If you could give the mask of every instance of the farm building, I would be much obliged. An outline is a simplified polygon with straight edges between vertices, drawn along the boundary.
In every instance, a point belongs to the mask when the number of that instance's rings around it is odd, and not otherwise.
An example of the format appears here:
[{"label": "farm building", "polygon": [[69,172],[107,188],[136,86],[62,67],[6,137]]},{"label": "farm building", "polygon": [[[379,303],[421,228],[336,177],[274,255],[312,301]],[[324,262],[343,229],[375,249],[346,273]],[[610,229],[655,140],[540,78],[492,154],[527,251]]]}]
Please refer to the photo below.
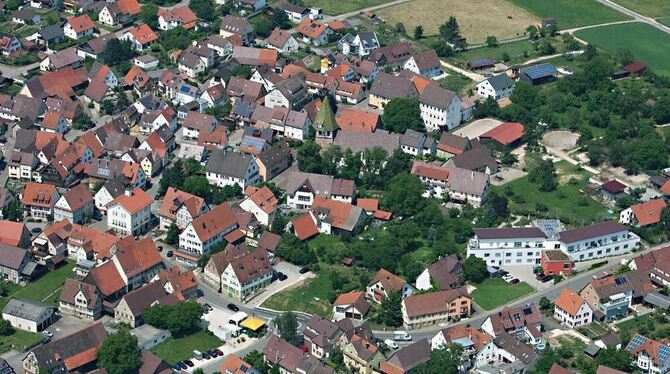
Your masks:
[{"label": "farm building", "polygon": [[533,85],[538,85],[550,82],[555,80],[557,75],[557,70],[555,66],[547,63],[543,63],[522,69],[519,79],[521,81],[527,82]]}]

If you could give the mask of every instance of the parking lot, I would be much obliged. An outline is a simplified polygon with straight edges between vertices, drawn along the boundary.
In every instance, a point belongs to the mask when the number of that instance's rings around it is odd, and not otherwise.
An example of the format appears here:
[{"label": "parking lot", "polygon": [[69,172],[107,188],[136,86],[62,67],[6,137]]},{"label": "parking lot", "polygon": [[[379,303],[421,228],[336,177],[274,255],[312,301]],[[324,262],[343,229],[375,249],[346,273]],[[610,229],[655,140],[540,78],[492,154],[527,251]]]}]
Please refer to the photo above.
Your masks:
[{"label": "parking lot", "polygon": [[307,279],[316,276],[311,271],[304,274],[300,274],[299,271],[301,267],[295,265],[287,262],[280,262],[275,265],[275,271],[284,273],[287,277],[287,279],[283,281],[276,280],[269,285],[265,290],[247,302],[248,307],[258,307],[268,298],[274,294],[297,284],[302,284]]},{"label": "parking lot", "polygon": [[549,288],[553,285],[553,281],[541,282],[536,278],[531,265],[502,265],[501,268],[507,271],[516,278],[518,278],[521,282],[525,282],[532,287],[537,290],[541,290]]}]

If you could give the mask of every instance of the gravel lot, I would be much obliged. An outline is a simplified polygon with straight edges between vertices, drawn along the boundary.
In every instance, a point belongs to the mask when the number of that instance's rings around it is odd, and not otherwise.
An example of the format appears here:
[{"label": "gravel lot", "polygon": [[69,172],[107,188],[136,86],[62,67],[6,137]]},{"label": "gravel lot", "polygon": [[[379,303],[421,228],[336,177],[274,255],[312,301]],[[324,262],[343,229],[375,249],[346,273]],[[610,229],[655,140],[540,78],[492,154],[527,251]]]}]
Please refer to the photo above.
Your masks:
[{"label": "gravel lot", "polygon": [[454,134],[472,139],[479,137],[482,134],[500,125],[502,122],[498,120],[486,118],[487,119],[482,119],[476,120],[469,124],[464,127],[457,129]]}]

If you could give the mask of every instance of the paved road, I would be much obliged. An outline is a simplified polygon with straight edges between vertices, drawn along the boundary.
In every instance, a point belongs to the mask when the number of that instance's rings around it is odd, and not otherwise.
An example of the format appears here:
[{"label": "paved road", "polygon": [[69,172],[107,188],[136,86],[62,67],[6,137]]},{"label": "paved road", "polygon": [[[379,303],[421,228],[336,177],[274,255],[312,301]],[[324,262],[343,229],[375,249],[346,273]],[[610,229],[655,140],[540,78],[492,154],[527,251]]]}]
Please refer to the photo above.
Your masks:
[{"label": "paved road", "polygon": [[412,0],[397,0],[375,6],[365,8],[350,12],[334,16],[326,16],[323,18],[323,22],[328,22],[336,20],[341,20],[349,18],[368,11],[374,11],[385,8],[411,1]]},{"label": "paved road", "polygon": [[3,76],[14,79],[22,79],[22,75],[30,70],[34,69],[39,67],[40,61],[28,65],[20,66],[7,65],[5,64],[0,64],[0,70]]},{"label": "paved road", "polygon": [[618,11],[631,17],[636,21],[646,23],[652,26],[657,28],[663,32],[670,33],[670,27],[662,24],[656,20],[652,18],[644,16],[636,12],[614,2],[610,0],[598,0],[600,3]]}]

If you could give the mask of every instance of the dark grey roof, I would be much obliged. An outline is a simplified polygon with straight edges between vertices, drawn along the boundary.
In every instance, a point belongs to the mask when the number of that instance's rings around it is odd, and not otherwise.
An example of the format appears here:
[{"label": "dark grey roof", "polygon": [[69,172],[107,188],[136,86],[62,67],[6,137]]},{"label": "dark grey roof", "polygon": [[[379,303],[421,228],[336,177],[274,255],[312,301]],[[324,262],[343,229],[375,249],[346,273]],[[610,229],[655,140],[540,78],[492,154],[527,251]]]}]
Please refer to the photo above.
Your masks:
[{"label": "dark grey roof", "polygon": [[407,129],[404,134],[400,138],[400,145],[416,148],[422,147],[426,140],[427,139],[426,134],[411,129]]},{"label": "dark grey roof", "polygon": [[28,256],[28,252],[24,249],[18,247],[2,244],[0,244],[0,267],[6,267],[15,270],[19,270],[24,261]]},{"label": "dark grey roof", "polygon": [[110,180],[104,184],[103,188],[114,198],[118,197],[118,196],[122,195],[128,186],[123,178],[117,178]]},{"label": "dark grey roof", "polygon": [[239,178],[243,179],[246,175],[249,165],[253,160],[252,156],[237,152],[228,151],[221,149],[214,149],[207,163],[207,172]]},{"label": "dark grey roof", "polygon": [[450,190],[457,192],[460,192],[477,196],[483,196],[484,193],[489,183],[489,175],[481,172],[458,168],[453,168],[450,172],[449,176],[450,182]]},{"label": "dark grey roof", "polygon": [[506,332],[503,332],[494,339],[494,344],[498,347],[505,350],[514,356],[518,359],[527,364],[536,356],[536,352],[529,346],[521,342],[517,339]]},{"label": "dark grey roof", "polygon": [[3,310],[2,314],[6,314],[31,321],[39,321],[42,315],[50,309],[54,309],[54,307],[49,305],[34,301],[19,299],[10,299],[8,303]]},{"label": "dark grey roof", "polygon": [[593,357],[597,355],[601,348],[593,342],[592,342],[585,348],[584,352],[588,355],[592,357]]},{"label": "dark grey roof", "polygon": [[507,75],[503,73],[489,78],[487,79],[489,83],[496,91],[504,89],[513,86],[513,82]]},{"label": "dark grey roof", "polygon": [[546,238],[546,236],[539,228],[533,227],[525,227],[521,228],[474,228],[473,230],[478,239],[501,239],[542,238]]},{"label": "dark grey roof", "polygon": [[285,11],[302,14],[308,11],[306,7],[299,5],[291,3],[287,0],[283,0],[276,4],[277,8],[281,9]]},{"label": "dark grey roof", "polygon": [[340,146],[343,150],[350,149],[355,153],[360,152],[377,147],[384,149],[388,154],[390,156],[400,145],[400,135],[377,131],[373,133],[342,132],[338,132],[334,140],[334,144]]},{"label": "dark grey roof", "polygon": [[570,243],[620,232],[625,231],[629,231],[627,227],[615,221],[607,221],[604,222],[578,228],[568,230],[560,232],[559,235],[560,241],[566,243]]},{"label": "dark grey roof", "polygon": [[58,25],[48,25],[39,30],[38,32],[43,39],[47,41],[55,39],[60,37],[64,37],[64,32],[62,27]]},{"label": "dark grey roof", "polygon": [[670,309],[670,298],[659,293],[655,292],[651,292],[644,296],[644,301],[655,306],[666,310]]},{"label": "dark grey roof", "polygon": [[471,149],[453,157],[448,162],[455,167],[471,170],[480,170],[487,167],[494,173],[496,172],[498,167],[496,159],[491,154],[490,150],[485,147],[476,147],[478,148]]},{"label": "dark grey roof", "polygon": [[286,142],[280,142],[260,153],[258,157],[263,164],[268,170],[272,170],[279,166],[283,164],[286,159],[292,157],[291,151]]},{"label": "dark grey roof", "polygon": [[409,80],[389,74],[384,72],[380,72],[374,82],[370,90],[371,94],[388,99],[403,97],[416,96],[417,92],[413,83]]},{"label": "dark grey roof", "polygon": [[419,100],[421,103],[428,104],[435,107],[443,109],[447,109],[456,95],[456,93],[442,88],[438,85],[433,83],[434,84],[428,84],[420,95]]},{"label": "dark grey roof", "polygon": [[[102,324],[98,322],[87,327],[72,334],[37,347],[30,352],[35,355],[40,371],[51,372],[53,368],[62,367],[64,368],[64,361],[87,350],[99,347],[108,335]],[[87,364],[90,362],[83,362],[79,365]],[[75,371],[78,367],[68,369]]]},{"label": "dark grey roof", "polygon": [[388,359],[388,362],[401,369],[406,372],[407,372],[419,365],[430,360],[430,346],[427,339],[425,338],[397,351]]}]

